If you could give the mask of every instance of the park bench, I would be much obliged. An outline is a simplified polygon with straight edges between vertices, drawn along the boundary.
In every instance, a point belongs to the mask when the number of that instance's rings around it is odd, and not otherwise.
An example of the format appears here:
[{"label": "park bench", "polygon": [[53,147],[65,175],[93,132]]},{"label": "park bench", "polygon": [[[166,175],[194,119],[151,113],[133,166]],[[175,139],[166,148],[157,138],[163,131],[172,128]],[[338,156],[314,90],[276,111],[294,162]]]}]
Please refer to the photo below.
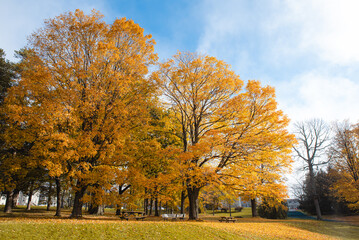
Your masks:
[{"label": "park bench", "polygon": [[120,215],[120,219],[122,220],[126,220],[128,221],[131,217],[131,219],[142,220],[142,221],[147,217],[144,214],[144,212],[136,211],[123,211]]},{"label": "park bench", "polygon": [[236,219],[232,217],[220,217],[222,218],[218,220],[221,222],[236,222]]},{"label": "park bench", "polygon": [[176,218],[180,220],[184,220],[185,218],[185,214],[178,214],[177,213]]},{"label": "park bench", "polygon": [[162,217],[164,221],[168,220],[169,217],[168,214],[162,214]]},{"label": "park bench", "polygon": [[163,221],[164,220],[172,220],[174,221],[178,219],[180,220],[184,220],[185,216],[185,214],[162,214]]}]

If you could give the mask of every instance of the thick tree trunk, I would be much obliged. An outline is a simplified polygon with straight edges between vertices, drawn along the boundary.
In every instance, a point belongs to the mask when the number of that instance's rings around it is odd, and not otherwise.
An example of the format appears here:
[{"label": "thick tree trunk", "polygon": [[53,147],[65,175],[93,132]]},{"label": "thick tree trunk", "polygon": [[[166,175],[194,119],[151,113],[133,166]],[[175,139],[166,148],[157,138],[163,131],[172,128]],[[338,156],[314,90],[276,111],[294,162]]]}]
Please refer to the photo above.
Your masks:
[{"label": "thick tree trunk", "polygon": [[231,204],[229,202],[229,206],[230,218],[231,216]]},{"label": "thick tree trunk", "polygon": [[52,202],[51,198],[52,196],[52,183],[50,179],[48,194],[47,203],[47,211],[50,211],[50,207]]},{"label": "thick tree trunk", "polygon": [[315,181],[313,167],[310,163],[309,165],[310,183],[312,192],[314,197],[314,203],[316,211],[317,216],[317,220],[322,220],[321,212],[319,202],[318,195],[317,193]]},{"label": "thick tree trunk", "polygon": [[187,190],[189,202],[189,218],[190,220],[194,220],[198,219],[198,199],[200,188],[194,187],[188,187]]},{"label": "thick tree trunk", "polygon": [[[130,185],[128,185],[123,188],[123,186],[126,184],[121,184],[123,185],[119,185],[119,195],[121,195],[127,190],[132,186]],[[121,209],[120,205],[116,205],[116,215],[120,215],[121,213]]]},{"label": "thick tree trunk", "polygon": [[160,201],[159,204],[159,213],[161,216],[162,212],[162,201]]},{"label": "thick tree trunk", "polygon": [[87,187],[88,186],[84,187],[83,187],[79,190],[75,192],[74,204],[73,207],[72,212],[70,216],[72,218],[80,218],[82,217],[82,213],[83,201],[82,199],[86,191]]},{"label": "thick tree trunk", "polygon": [[144,199],[144,211],[145,215],[148,215],[148,199],[146,199],[148,198]]},{"label": "thick tree trunk", "polygon": [[118,208],[116,210],[116,215],[120,215],[121,214],[121,210],[122,209]]},{"label": "thick tree trunk", "polygon": [[58,177],[55,178],[56,188],[57,203],[56,206],[56,212],[55,216],[56,216],[60,217],[61,215],[61,206],[63,201],[60,200],[62,200],[61,197],[61,185],[60,178]]},{"label": "thick tree trunk", "polygon": [[215,205],[216,201],[214,199],[212,209],[212,214],[214,217],[215,213]]},{"label": "thick tree trunk", "polygon": [[90,204],[87,204],[88,208],[88,213],[92,215],[104,215],[104,205],[100,205],[94,202],[93,199],[96,199],[96,193],[91,193],[91,199]]},{"label": "thick tree trunk", "polygon": [[149,215],[152,215],[153,201],[152,197],[150,201],[150,206]]},{"label": "thick tree trunk", "polygon": [[65,199],[65,195],[66,191],[64,190],[63,189],[61,196],[61,208],[64,208]]},{"label": "thick tree trunk", "polygon": [[12,211],[13,195],[13,191],[7,191],[6,194],[7,195],[6,199],[6,203],[4,208],[4,212],[7,213],[11,213]]},{"label": "thick tree trunk", "polygon": [[184,214],[185,210],[184,209],[185,200],[186,196],[185,191],[184,189],[181,193],[181,204],[180,209],[181,207],[180,212],[182,214]]},{"label": "thick tree trunk", "polygon": [[158,205],[158,198],[156,198],[155,201],[155,216],[159,216]]},{"label": "thick tree trunk", "polygon": [[16,188],[13,192],[12,201],[12,208],[16,208],[17,204],[17,203],[19,196],[20,191],[17,189]]},{"label": "thick tree trunk", "polygon": [[251,203],[252,217],[256,217],[257,215],[257,203],[255,198],[253,199],[251,199]]},{"label": "thick tree trunk", "polygon": [[30,211],[31,209],[31,204],[33,192],[33,187],[31,184],[30,189],[28,195],[28,201],[26,211]]},{"label": "thick tree trunk", "polygon": [[104,215],[104,205],[94,205],[90,204],[88,211],[90,214],[95,215]]}]

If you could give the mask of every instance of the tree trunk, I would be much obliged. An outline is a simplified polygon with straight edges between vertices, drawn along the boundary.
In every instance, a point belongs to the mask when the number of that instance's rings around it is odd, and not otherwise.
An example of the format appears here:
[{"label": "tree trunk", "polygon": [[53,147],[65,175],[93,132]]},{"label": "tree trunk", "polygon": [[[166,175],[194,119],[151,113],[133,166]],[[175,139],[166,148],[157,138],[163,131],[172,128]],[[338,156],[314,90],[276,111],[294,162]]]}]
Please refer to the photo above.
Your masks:
[{"label": "tree trunk", "polygon": [[98,198],[96,197],[96,193],[91,193],[91,199],[90,204],[87,204],[88,208],[88,213],[92,215],[104,215],[104,205],[99,204],[93,201],[95,200],[92,200]]},{"label": "tree trunk", "polygon": [[155,201],[155,216],[159,216],[158,205],[158,198],[156,198]]},{"label": "tree trunk", "polygon": [[231,204],[229,202],[229,206],[230,218],[231,216]]},{"label": "tree trunk", "polygon": [[189,218],[190,220],[194,220],[198,219],[198,199],[200,188],[196,187],[188,187],[187,190],[189,202]]},{"label": "tree trunk", "polygon": [[56,216],[60,217],[61,215],[61,206],[63,202],[61,198],[61,184],[60,179],[59,177],[55,177],[56,189],[57,202],[56,207],[56,212],[55,216]]},{"label": "tree trunk", "polygon": [[215,205],[216,201],[214,200],[213,202],[212,211],[213,217],[215,214]]},{"label": "tree trunk", "polygon": [[255,198],[253,199],[251,199],[251,203],[252,217],[257,217],[257,203]]},{"label": "tree trunk", "polygon": [[64,208],[65,196],[66,191],[64,190],[62,191],[61,200],[61,208]]},{"label": "tree trunk", "polygon": [[6,194],[7,195],[6,199],[6,203],[4,208],[4,212],[7,213],[11,213],[12,211],[13,195],[13,191],[7,191]]},{"label": "tree trunk", "polygon": [[80,188],[80,190],[76,191],[75,194],[74,203],[71,215],[69,216],[72,218],[81,218],[82,216],[82,211],[83,203],[82,198],[86,192],[87,186]]},{"label": "tree trunk", "polygon": [[149,215],[152,215],[153,199],[151,198],[150,202],[150,206]]},{"label": "tree trunk", "polygon": [[51,202],[53,201],[51,201],[52,189],[52,183],[50,178],[50,180],[48,193],[47,204],[47,211],[50,211]]},{"label": "tree trunk", "polygon": [[31,204],[33,192],[33,187],[31,184],[30,189],[28,195],[28,201],[26,211],[30,211],[31,209]]},{"label": "tree trunk", "polygon": [[162,215],[162,201],[160,201],[159,204],[159,214]]},{"label": "tree trunk", "polygon": [[144,211],[145,215],[148,215],[148,199],[146,199],[148,198],[144,199]]},{"label": "tree trunk", "polygon": [[19,196],[20,191],[17,189],[16,188],[13,192],[12,201],[12,208],[16,208],[17,204],[17,203]]},{"label": "tree trunk", "polygon": [[104,205],[94,205],[90,204],[88,211],[90,214],[95,215],[104,215]]},{"label": "tree trunk", "polygon": [[185,210],[184,212],[185,197],[186,198],[185,190],[184,189],[181,193],[181,204],[180,209],[181,207],[180,212],[182,214],[184,214]]},{"label": "tree trunk", "polygon": [[318,198],[319,198],[316,190],[316,186],[315,181],[313,168],[312,164],[309,164],[310,181],[311,189],[313,193],[314,199],[314,203],[316,211],[317,216],[317,220],[322,220],[321,212]]},{"label": "tree trunk", "polygon": [[[126,184],[121,184],[120,186],[119,184],[119,195],[121,195],[127,190],[132,186],[130,185],[125,186],[125,185]],[[116,215],[120,215],[121,213],[121,209],[120,205],[116,205]],[[125,187],[123,188],[124,185]]]}]

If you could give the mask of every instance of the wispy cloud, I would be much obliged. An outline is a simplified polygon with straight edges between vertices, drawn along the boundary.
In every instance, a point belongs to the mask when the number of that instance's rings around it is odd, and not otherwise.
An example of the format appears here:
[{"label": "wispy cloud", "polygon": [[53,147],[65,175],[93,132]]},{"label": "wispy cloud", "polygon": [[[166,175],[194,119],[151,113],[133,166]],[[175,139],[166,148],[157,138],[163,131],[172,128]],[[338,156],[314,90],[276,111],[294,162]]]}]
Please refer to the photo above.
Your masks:
[{"label": "wispy cloud", "polygon": [[315,117],[319,117],[330,121],[337,120],[341,121],[345,119],[350,119],[354,122],[359,121],[359,112],[356,107],[357,103],[359,103],[359,86],[358,82],[352,80],[344,77],[337,77],[314,71],[295,76],[291,81],[277,84],[277,91],[279,94],[279,99],[281,106],[292,119],[299,121],[309,119]]},{"label": "wispy cloud", "polygon": [[310,0],[296,1],[234,1],[203,1],[202,13],[205,20],[204,29],[198,46],[198,50],[220,58],[232,64],[234,70],[247,79],[255,78],[276,87],[280,105],[293,121],[316,117],[323,118],[329,121],[347,119],[354,121],[359,121],[359,111],[354,107],[359,99],[358,95],[359,85],[356,75],[359,71],[358,63],[359,59],[359,29],[356,25],[359,21],[359,2],[355,1]]}]

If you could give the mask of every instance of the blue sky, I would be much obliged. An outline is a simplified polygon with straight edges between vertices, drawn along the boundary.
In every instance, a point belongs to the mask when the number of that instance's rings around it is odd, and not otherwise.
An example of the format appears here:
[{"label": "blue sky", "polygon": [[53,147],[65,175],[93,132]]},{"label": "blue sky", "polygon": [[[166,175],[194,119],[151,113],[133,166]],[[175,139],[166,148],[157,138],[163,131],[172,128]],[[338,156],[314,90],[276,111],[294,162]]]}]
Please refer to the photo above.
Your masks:
[{"label": "blue sky", "polygon": [[162,60],[170,57],[178,51],[195,51],[214,56],[230,64],[235,72],[240,75],[243,80],[256,79],[275,87],[280,108],[294,121],[304,120],[312,118],[322,118],[329,121],[349,119],[352,123],[359,121],[359,110],[356,106],[359,101],[359,29],[357,25],[359,21],[359,1],[305,0],[298,1],[264,0],[197,0],[160,1],[140,0],[66,0],[62,1],[38,0],[0,0],[1,11],[0,18],[0,48],[4,49],[9,59],[14,60],[12,52],[26,45],[26,37],[42,25],[44,19],[51,18],[67,11],[74,11],[77,7],[88,13],[94,8],[105,15],[105,19],[109,24],[116,18],[126,17],[132,19],[152,35],[156,42],[156,51]]},{"label": "blue sky", "polygon": [[88,13],[93,9],[99,10],[105,17],[106,22],[110,23],[116,18],[124,17],[132,19],[153,36],[157,43],[156,50],[161,60],[169,58],[178,51],[195,51],[214,56],[230,64],[235,72],[244,80],[255,79],[275,87],[280,108],[295,122],[312,118],[322,118],[328,122],[347,119],[354,123],[359,122],[359,26],[359,1],[351,0],[303,0],[299,1],[269,0],[161,0],[62,0],[0,0],[0,48],[4,49],[9,59],[13,60],[14,51],[26,46],[26,39],[32,32],[41,27],[44,19],[51,18],[67,11],[73,11],[78,8]]}]

